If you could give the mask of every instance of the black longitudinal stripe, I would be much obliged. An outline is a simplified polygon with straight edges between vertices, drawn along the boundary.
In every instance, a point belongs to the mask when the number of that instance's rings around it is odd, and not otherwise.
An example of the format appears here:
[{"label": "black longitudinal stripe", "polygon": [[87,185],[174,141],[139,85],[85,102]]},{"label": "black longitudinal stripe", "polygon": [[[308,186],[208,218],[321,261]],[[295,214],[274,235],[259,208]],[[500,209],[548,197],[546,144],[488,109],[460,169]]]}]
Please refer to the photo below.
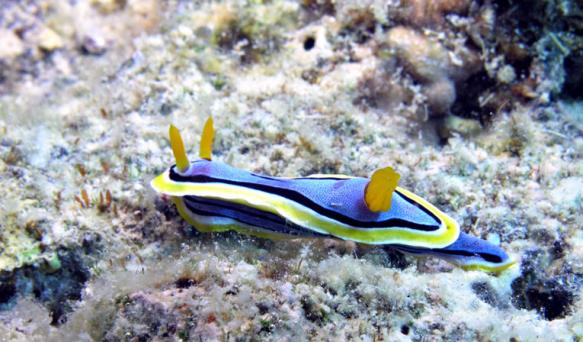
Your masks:
[{"label": "black longitudinal stripe", "polygon": [[300,235],[304,236],[308,235],[312,236],[316,235],[321,236],[326,236],[289,221],[278,215],[236,203],[228,202],[220,200],[208,199],[190,195],[184,197],[186,203],[192,206],[203,207],[214,212],[223,212],[223,216],[239,220],[244,219],[245,223],[255,226],[262,227],[280,232],[285,234]]},{"label": "black longitudinal stripe", "polygon": [[[290,178],[288,179],[297,180],[347,180],[352,178],[339,177],[327,176],[325,177],[298,177]],[[275,181],[281,180],[280,179],[268,176],[261,175],[253,173],[250,173],[252,176],[260,178]]]},{"label": "black longitudinal stripe", "polygon": [[475,257],[477,256],[489,262],[496,263],[502,262],[502,258],[497,255],[484,252],[472,252],[464,250],[444,249],[433,249],[415,248],[399,245],[393,245],[395,246],[390,246],[410,253],[419,254],[426,254],[428,253],[449,256],[448,255],[458,256]]},{"label": "black longitudinal stripe", "polygon": [[192,212],[199,215],[225,217],[250,226],[261,228],[268,231],[300,237],[327,237],[327,235],[322,234],[308,230],[303,227],[288,221],[274,214],[264,212],[257,209],[247,207],[235,204],[228,204],[224,201],[208,200],[193,196],[186,196],[184,202],[187,208]]},{"label": "black longitudinal stripe", "polygon": [[[394,191],[399,195],[406,201],[410,204],[417,207],[435,220],[435,221],[440,222],[440,219],[434,214],[426,208],[404,194],[397,190]],[[351,178],[347,178],[335,177],[331,176],[329,177],[303,177],[291,178],[294,180],[338,180],[347,180]],[[264,179],[275,181],[279,181],[279,179],[273,177],[255,174],[256,173],[250,173],[252,176]]]},{"label": "black longitudinal stripe", "polygon": [[[414,206],[418,208],[438,222],[441,222],[439,218],[434,214],[426,208],[422,206],[418,203],[404,194],[397,190],[394,192],[402,197],[405,201]],[[291,178],[294,180],[338,180],[336,181],[343,180],[347,180],[351,178],[344,178],[329,176],[331,177],[303,177]],[[255,174],[251,172],[251,175],[260,178],[274,181],[278,181],[279,179],[272,177]]]},{"label": "black longitudinal stripe", "polygon": [[[179,182],[206,183],[210,183],[215,182],[244,187],[253,189],[284,197],[299,203],[315,211],[321,215],[334,219],[345,224],[361,228],[378,228],[401,227],[424,231],[434,231],[439,229],[439,225],[428,225],[416,223],[401,219],[393,218],[382,221],[360,221],[324,207],[316,203],[302,194],[293,190],[280,188],[262,184],[238,181],[234,180],[220,179],[204,175],[186,176],[182,176],[175,172],[173,166],[170,170],[169,176],[171,180]],[[424,208],[420,207],[437,222],[441,222],[435,215]],[[410,203],[416,205],[418,205],[407,197],[399,193],[402,197]]]},{"label": "black longitudinal stripe", "polygon": [[[274,223],[281,224],[285,224],[286,220],[282,217],[273,213],[262,211],[262,210],[232,202],[229,202],[221,200],[205,198],[191,195],[188,195],[183,197],[185,201],[186,201],[194,205],[212,206],[221,209],[231,209],[237,211],[235,212],[251,215],[259,216],[263,219]],[[290,225],[295,223],[289,222]]]}]

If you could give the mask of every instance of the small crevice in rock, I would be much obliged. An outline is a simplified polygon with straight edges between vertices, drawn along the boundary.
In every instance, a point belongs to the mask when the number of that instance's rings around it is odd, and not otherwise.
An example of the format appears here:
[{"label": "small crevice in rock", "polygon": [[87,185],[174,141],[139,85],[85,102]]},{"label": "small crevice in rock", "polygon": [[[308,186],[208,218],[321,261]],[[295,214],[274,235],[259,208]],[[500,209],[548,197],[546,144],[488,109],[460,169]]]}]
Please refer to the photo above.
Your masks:
[{"label": "small crevice in rock", "polygon": [[576,288],[576,282],[572,281],[572,273],[568,270],[564,270],[557,275],[547,275],[543,270],[548,269],[548,254],[541,250],[532,250],[526,252],[522,266],[522,275],[512,283],[513,297],[513,303],[517,308],[531,310],[537,310],[543,318],[549,321],[562,318],[569,314],[575,298]]}]

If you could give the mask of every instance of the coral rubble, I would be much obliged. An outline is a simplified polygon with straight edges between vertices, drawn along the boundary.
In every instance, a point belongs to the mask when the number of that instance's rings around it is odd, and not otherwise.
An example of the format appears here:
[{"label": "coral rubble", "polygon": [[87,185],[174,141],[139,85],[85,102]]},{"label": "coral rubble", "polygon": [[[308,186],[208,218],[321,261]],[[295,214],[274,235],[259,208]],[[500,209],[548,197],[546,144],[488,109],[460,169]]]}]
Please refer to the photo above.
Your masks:
[{"label": "coral rubble", "polygon": [[[32,0],[0,3],[0,185],[4,191],[0,201],[0,337],[12,340],[287,340],[423,340],[429,337],[448,340],[576,340],[583,336],[582,278],[583,274],[583,107],[581,101],[583,53],[582,6],[576,1],[497,1],[444,0],[362,1],[230,1],[214,2],[93,0],[89,1]],[[166,135],[170,122],[184,130],[187,146],[194,146],[209,113],[216,121],[215,159],[255,172],[286,176],[335,172],[365,177],[378,167],[390,165],[402,175],[401,185],[423,196],[458,220],[463,230],[503,246],[520,264],[499,276],[457,269],[436,259],[418,259],[386,248],[329,240],[270,241],[231,233],[201,234],[184,222],[168,199],[158,198],[148,186],[149,180],[172,163]]]}]

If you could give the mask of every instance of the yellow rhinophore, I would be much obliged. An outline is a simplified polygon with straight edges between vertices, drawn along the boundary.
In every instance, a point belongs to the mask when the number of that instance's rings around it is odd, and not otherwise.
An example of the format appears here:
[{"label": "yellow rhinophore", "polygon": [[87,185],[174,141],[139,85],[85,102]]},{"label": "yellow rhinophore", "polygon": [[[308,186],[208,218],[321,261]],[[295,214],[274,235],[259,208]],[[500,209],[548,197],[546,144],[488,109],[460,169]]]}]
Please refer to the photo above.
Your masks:
[{"label": "yellow rhinophore", "polygon": [[176,165],[177,169],[181,172],[185,171],[190,165],[188,158],[186,154],[183,141],[179,131],[174,125],[170,125],[169,132],[170,142],[173,153],[176,161]]},{"label": "yellow rhinophore", "polygon": [[212,149],[212,145],[214,137],[213,119],[210,115],[204,125],[200,144],[199,155],[201,159],[211,160]]}]

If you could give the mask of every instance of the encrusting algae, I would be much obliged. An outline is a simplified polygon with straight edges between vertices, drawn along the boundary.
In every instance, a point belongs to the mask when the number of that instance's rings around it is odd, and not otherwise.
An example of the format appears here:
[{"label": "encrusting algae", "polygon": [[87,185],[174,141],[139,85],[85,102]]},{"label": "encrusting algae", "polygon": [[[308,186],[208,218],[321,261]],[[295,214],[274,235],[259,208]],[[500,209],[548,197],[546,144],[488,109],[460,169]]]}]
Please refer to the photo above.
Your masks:
[{"label": "encrusting algae", "polygon": [[[462,0],[424,1],[265,1],[206,3],[134,1],[36,1],[3,3],[0,7],[0,158],[0,182],[5,194],[0,200],[0,336],[9,340],[113,340],[126,339],[227,340],[255,338],[263,340],[517,340],[575,340],[583,336],[581,282],[583,271],[582,236],[583,122],[581,118],[581,6],[577,1],[485,2]],[[228,165],[260,175],[345,174],[363,178],[388,165],[401,174],[399,186],[416,192],[458,222],[464,238],[500,248],[521,263],[497,275],[458,269],[438,258],[414,257],[392,248],[331,239],[268,240],[234,233],[201,234],[181,218],[174,204],[150,190],[149,182],[172,163],[166,129],[173,123],[184,132],[184,142],[197,141],[211,112],[218,128],[212,155],[201,153],[202,163]],[[186,160],[178,168],[199,162]]]}]

